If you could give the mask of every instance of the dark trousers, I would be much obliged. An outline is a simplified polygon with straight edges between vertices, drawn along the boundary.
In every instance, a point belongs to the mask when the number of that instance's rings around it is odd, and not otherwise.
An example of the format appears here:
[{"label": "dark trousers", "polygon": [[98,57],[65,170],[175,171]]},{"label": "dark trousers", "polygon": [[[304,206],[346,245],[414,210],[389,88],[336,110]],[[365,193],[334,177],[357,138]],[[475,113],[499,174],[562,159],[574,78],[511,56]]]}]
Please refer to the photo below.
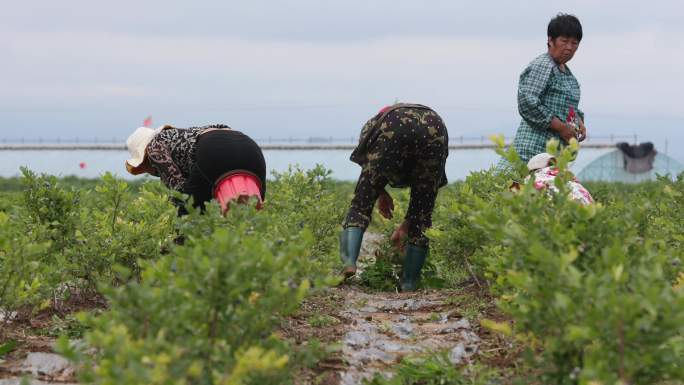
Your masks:
[{"label": "dark trousers", "polygon": [[261,198],[265,200],[266,190],[266,165],[261,149],[250,137],[238,131],[232,130],[215,130],[203,134],[199,137],[195,154],[196,160],[195,165],[191,171],[185,193],[192,196],[195,207],[203,208],[205,203],[212,199],[214,188],[219,179],[227,173],[235,171],[246,171],[256,176],[261,181]]}]

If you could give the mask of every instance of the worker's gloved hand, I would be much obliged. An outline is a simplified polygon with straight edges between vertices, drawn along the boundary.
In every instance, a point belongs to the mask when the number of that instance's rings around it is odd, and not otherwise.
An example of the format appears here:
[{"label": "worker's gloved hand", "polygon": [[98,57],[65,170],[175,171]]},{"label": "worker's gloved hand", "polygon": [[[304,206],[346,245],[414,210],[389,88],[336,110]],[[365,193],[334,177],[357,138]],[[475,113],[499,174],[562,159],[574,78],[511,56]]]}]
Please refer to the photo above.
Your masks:
[{"label": "worker's gloved hand", "polygon": [[380,213],[384,218],[389,219],[393,217],[394,204],[392,198],[387,192],[383,191],[379,196],[377,200],[378,205],[378,209]]},{"label": "worker's gloved hand", "polygon": [[404,252],[405,240],[408,235],[408,221],[403,221],[394,231],[391,236],[390,240],[396,250],[402,253]]}]

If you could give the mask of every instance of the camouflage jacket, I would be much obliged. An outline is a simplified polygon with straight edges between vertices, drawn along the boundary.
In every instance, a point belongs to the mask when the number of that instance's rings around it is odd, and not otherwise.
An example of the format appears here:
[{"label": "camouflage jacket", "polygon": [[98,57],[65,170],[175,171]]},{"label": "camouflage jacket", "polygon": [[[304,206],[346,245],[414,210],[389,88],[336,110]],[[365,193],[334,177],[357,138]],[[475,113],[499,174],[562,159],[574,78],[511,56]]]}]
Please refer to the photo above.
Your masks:
[{"label": "camouflage jacket", "polygon": [[432,108],[420,104],[398,103],[384,108],[363,127],[360,137],[359,143],[350,156],[350,160],[362,166],[367,162],[368,151],[372,144],[377,139],[381,132],[380,127],[387,115],[393,111],[400,108],[409,108],[426,109],[430,110]]}]

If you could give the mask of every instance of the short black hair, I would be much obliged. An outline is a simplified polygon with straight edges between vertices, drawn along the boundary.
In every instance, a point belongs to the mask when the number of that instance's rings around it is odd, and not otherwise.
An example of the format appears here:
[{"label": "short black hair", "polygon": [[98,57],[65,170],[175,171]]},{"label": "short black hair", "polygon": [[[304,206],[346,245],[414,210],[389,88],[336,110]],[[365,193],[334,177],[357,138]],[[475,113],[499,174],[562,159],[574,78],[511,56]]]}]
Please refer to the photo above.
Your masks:
[{"label": "short black hair", "polygon": [[581,24],[579,20],[576,16],[569,14],[559,13],[552,19],[550,21],[547,28],[547,36],[553,40],[561,36],[576,38],[578,42],[582,40],[583,33]]}]

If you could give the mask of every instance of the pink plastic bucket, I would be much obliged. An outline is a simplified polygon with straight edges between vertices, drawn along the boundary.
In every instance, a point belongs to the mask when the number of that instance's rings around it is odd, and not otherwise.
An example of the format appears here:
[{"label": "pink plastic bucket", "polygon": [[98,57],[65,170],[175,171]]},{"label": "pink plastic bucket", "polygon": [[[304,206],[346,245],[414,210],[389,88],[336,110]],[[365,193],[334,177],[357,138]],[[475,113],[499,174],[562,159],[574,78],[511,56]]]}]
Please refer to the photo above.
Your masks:
[{"label": "pink plastic bucket", "polygon": [[263,204],[261,197],[260,182],[253,174],[236,172],[224,177],[217,182],[213,192],[214,198],[218,200],[224,213],[228,211],[230,203],[233,200],[243,204],[248,202],[250,197],[257,197],[257,209],[261,209]]}]

